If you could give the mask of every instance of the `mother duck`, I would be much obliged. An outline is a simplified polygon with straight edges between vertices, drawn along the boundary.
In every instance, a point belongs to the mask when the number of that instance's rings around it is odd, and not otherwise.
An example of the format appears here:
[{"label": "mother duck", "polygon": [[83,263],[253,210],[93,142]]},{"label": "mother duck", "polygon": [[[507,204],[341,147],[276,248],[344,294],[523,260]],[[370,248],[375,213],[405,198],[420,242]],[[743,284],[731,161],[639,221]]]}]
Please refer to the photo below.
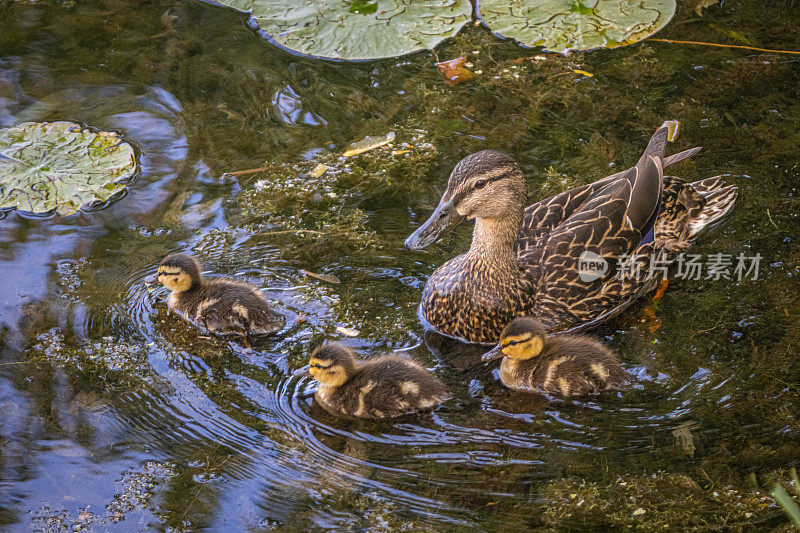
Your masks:
[{"label": "mother duck", "polygon": [[[531,316],[540,320],[548,331],[577,331],[589,328],[618,314],[639,296],[655,287],[663,279],[664,271],[658,268],[650,275],[649,264],[668,265],[705,230],[721,220],[733,207],[738,191],[717,177],[689,183],[677,177],[665,176],[663,168],[696,154],[700,147],[664,157],[669,130],[666,123],[654,134],[636,166],[594,182],[568,190],[527,207],[527,183],[519,166],[511,156],[489,149],[464,157],[452,171],[446,189],[436,210],[404,243],[409,250],[418,250],[430,245],[464,219],[476,219],[470,251],[445,262],[428,278],[420,306],[421,316],[438,332],[471,342],[495,344],[504,326],[517,316]],[[639,275],[620,276],[616,267],[627,264],[623,271],[633,273],[640,267]],[[587,261],[592,261],[595,269],[587,271]]]}]

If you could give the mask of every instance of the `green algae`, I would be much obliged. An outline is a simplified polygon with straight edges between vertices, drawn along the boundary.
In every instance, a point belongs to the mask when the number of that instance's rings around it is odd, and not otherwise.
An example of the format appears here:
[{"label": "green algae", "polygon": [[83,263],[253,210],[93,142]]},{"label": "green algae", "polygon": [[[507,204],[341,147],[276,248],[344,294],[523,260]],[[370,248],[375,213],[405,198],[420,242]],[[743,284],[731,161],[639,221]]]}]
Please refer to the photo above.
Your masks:
[{"label": "green algae", "polygon": [[[238,198],[240,208],[233,221],[234,225],[251,233],[253,242],[275,239],[286,244],[280,252],[301,264],[318,266],[331,259],[334,254],[358,254],[366,250],[375,250],[385,245],[369,226],[369,217],[362,207],[410,197],[420,190],[420,179],[436,164],[437,152],[433,145],[424,140],[424,132],[409,131],[399,134],[397,142],[346,158],[334,152],[324,152],[316,159],[290,164],[267,164],[264,171],[251,178]],[[325,173],[316,177],[313,171],[319,164],[327,167]]]},{"label": "green algae", "polygon": [[716,486],[712,489],[705,489],[689,476],[675,473],[656,472],[645,476],[623,476],[605,483],[583,481],[570,478],[551,483],[543,490],[541,496],[545,501],[546,509],[542,517],[545,525],[558,528],[567,525],[575,527],[588,526],[612,529],[630,527],[645,531],[661,531],[665,529],[698,530],[717,527],[736,529],[751,527],[761,521],[774,515],[771,498],[764,493],[739,489],[733,486]]}]

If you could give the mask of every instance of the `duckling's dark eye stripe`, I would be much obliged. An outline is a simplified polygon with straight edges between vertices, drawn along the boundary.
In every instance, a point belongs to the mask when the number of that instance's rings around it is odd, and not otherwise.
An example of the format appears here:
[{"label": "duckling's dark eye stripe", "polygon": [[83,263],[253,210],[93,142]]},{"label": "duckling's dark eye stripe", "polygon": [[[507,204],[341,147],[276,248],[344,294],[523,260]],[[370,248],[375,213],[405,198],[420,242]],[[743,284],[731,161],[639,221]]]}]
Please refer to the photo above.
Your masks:
[{"label": "duckling's dark eye stripe", "polygon": [[159,273],[159,275],[176,276],[180,275],[180,271],[176,272],[173,272],[163,271]]},{"label": "duckling's dark eye stripe", "polygon": [[309,365],[313,368],[323,369],[330,369],[333,365],[334,364],[330,364],[326,366],[320,365],[322,364],[316,363],[318,364]]}]

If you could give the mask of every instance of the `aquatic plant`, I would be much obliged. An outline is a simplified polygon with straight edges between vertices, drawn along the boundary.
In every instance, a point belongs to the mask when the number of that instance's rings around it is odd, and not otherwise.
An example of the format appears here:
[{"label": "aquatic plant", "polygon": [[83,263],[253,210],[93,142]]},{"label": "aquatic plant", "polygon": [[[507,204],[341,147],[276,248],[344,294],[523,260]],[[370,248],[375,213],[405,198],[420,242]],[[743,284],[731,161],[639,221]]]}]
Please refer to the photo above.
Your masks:
[{"label": "aquatic plant", "polygon": [[133,148],[112,132],[95,132],[70,122],[24,123],[0,131],[0,210],[18,209],[25,212],[40,214],[57,213],[61,215],[70,215],[85,207],[110,200],[125,188],[126,182],[135,172],[137,165]]},{"label": "aquatic plant", "polygon": [[[218,0],[221,4],[251,13],[253,22],[276,44],[292,52],[329,59],[364,60],[395,57],[434,47],[455,34],[471,19],[472,7],[467,0],[428,0],[411,2],[406,0],[319,0],[312,2],[285,2],[278,0]],[[514,39],[524,46],[544,46],[546,50],[558,52],[620,46],[638,41],[656,32],[668,23],[675,13],[675,0],[491,0],[478,3],[477,9],[480,20],[497,35]]]},{"label": "aquatic plant", "polygon": [[319,0],[312,2],[287,2],[279,0],[219,0],[223,4],[250,13],[260,29],[277,44],[293,52],[331,59],[360,60],[394,57],[434,47],[445,39],[452,37],[470,20],[472,8],[469,0],[422,0],[411,2],[400,0],[379,3],[373,0]]},{"label": "aquatic plant", "polygon": [[543,46],[545,50],[555,52],[615,47],[633,43],[649,36],[665,26],[675,14],[676,6],[674,0],[485,0],[480,3],[480,18],[487,27],[500,36],[514,39],[524,46]]},{"label": "aquatic plant", "polygon": [[[796,526],[800,527],[800,507],[792,498],[780,484],[776,484],[771,492],[776,501],[784,511],[789,518],[794,522]],[[800,479],[795,468],[790,468],[790,474],[796,492],[800,497]]]}]

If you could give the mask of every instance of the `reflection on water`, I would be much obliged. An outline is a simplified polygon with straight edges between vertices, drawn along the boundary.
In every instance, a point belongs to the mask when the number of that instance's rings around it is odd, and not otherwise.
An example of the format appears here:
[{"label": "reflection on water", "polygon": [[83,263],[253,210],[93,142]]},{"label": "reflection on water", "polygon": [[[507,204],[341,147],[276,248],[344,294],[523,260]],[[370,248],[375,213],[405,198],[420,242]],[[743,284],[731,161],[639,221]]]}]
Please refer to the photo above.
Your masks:
[{"label": "reflection on water", "polygon": [[[88,524],[93,527],[266,528],[559,527],[632,524],[633,510],[658,501],[635,519],[652,528],[755,523],[775,526],[782,519],[751,483],[766,487],[799,461],[797,319],[800,312],[796,244],[800,62],[785,56],[645,44],[608,52],[514,62],[527,53],[474,27],[437,52],[443,58],[468,53],[485,74],[472,84],[449,89],[437,75],[432,54],[375,63],[330,63],[289,57],[255,35],[240,14],[198,2],[130,4],[114,2],[14,3],[0,9],[0,126],[25,121],[69,120],[120,133],[140,153],[141,171],[126,197],[96,212],[34,221],[12,214],[0,221],[0,339],[0,523],[25,532],[33,524]],[[469,246],[469,228],[463,228],[426,253],[405,253],[402,240],[432,211],[450,168],[465,154],[491,146],[514,154],[528,174],[532,199],[601,177],[610,166],[632,164],[653,129],[666,118],[679,118],[685,127],[674,151],[702,143],[706,150],[674,172],[692,179],[725,172],[743,189],[740,208],[731,223],[700,244],[699,253],[761,253],[766,263],[757,282],[702,281],[674,283],[655,309],[661,328],[639,321],[645,302],[598,331],[618,352],[637,381],[633,390],[583,402],[517,394],[502,387],[495,369],[478,361],[483,348],[465,346],[423,330],[416,315],[420,292],[432,269]],[[391,422],[339,421],[312,404],[310,384],[290,376],[315,345],[336,337],[337,325],[361,330],[361,338],[344,340],[365,356],[399,349],[423,362],[453,389],[456,397],[434,412]],[[234,341],[203,337],[166,311],[164,288],[147,283],[160,259],[175,249],[197,253],[209,274],[235,276],[257,285],[288,320],[285,331],[245,352]],[[755,44],[789,48],[798,20],[789,3],[729,3],[698,21],[690,9],[679,15],[666,37],[722,42],[732,31]],[[347,160],[314,183],[304,170],[362,137],[390,132],[409,145],[410,155],[379,151]],[[266,165],[273,170],[221,181],[222,173]],[[337,275],[340,285],[302,275],[301,269]],[[131,497],[137,479],[152,480],[154,488]],[[594,78],[571,78],[573,67],[593,72]],[[439,151],[413,152],[428,142]]]}]

